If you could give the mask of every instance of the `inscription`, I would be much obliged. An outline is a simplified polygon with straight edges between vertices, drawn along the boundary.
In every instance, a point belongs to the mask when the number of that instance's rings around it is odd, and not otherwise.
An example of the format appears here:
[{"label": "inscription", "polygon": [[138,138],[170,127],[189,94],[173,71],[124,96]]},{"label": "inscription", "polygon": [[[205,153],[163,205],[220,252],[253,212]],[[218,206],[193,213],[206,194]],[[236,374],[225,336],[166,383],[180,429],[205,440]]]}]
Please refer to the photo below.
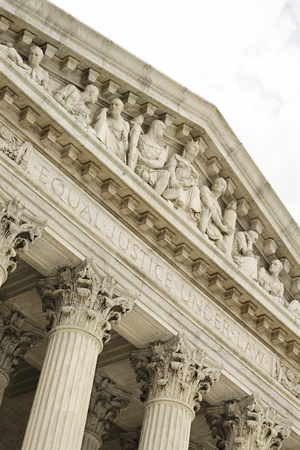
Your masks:
[{"label": "inscription", "polygon": [[223,311],[201,295],[192,287],[176,272],[165,263],[161,261],[160,257],[155,255],[150,248],[146,249],[144,244],[140,243],[138,239],[120,227],[98,207],[81,195],[79,189],[71,186],[69,181],[64,180],[62,176],[59,177],[55,170],[35,162],[34,170],[36,177],[42,185],[64,204],[70,208],[86,222],[99,232],[113,246],[128,259],[132,260],[137,267],[147,274],[149,278],[154,279],[165,291],[169,293],[176,302],[181,304],[194,313],[200,321],[212,329],[226,341],[229,345],[242,353],[244,357],[250,360],[270,375],[272,368],[272,353],[266,349]]}]

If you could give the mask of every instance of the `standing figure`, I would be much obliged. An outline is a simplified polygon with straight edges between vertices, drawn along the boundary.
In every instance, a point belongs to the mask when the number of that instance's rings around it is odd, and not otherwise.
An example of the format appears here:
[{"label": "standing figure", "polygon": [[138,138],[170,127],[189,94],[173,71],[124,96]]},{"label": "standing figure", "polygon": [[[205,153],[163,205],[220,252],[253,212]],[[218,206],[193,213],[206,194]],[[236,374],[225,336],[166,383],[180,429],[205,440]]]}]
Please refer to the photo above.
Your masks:
[{"label": "standing figure", "polygon": [[106,145],[108,149],[126,163],[126,152],[128,148],[129,123],[122,118],[121,113],[123,111],[124,105],[120,99],[114,98],[110,103],[109,108],[102,108],[98,114],[94,126],[95,133],[98,139]]},{"label": "standing figure", "polygon": [[206,186],[202,186],[200,189],[200,196],[202,203],[201,218],[200,216],[199,228],[202,233],[206,233],[209,238],[223,251],[226,251],[223,235],[233,235],[234,229],[228,226],[223,219],[222,215],[222,211],[220,206],[218,200],[225,192],[227,185],[226,181],[222,178],[217,178],[214,182],[211,190]]},{"label": "standing figure", "polygon": [[270,263],[268,272],[264,268],[260,268],[258,274],[258,281],[261,286],[271,295],[275,297],[279,302],[283,304],[283,300],[284,286],[280,281],[278,276],[281,271],[283,266],[280,260],[276,259]]},{"label": "standing figure", "polygon": [[92,85],[87,85],[82,93],[74,85],[70,84],[61,88],[53,94],[54,99],[62,106],[71,114],[75,116],[78,121],[84,126],[88,127],[91,121],[90,116],[90,111],[89,106],[94,104],[97,100],[99,92],[97,87]]},{"label": "standing figure", "polygon": [[139,152],[138,156],[138,160],[135,171],[143,180],[153,187],[156,192],[160,195],[164,192],[169,182],[170,174],[168,170],[164,169],[164,166],[167,160],[168,150],[160,145],[159,140],[163,136],[166,126],[161,120],[154,120],[151,124],[147,133],[139,138],[138,147]]},{"label": "standing figure", "polygon": [[166,167],[166,168],[170,173],[169,188],[164,191],[163,196],[165,199],[174,201],[174,205],[186,212],[190,217],[196,221],[199,219],[199,214],[201,210],[200,193],[198,186],[199,180],[199,175],[192,165],[199,151],[199,142],[195,142],[192,140],[185,145],[182,156],[175,154],[172,156]]},{"label": "standing figure", "polygon": [[143,134],[142,126],[144,119],[143,115],[141,113],[140,115],[136,117],[130,121],[130,131],[129,135],[130,139],[129,144],[128,163],[127,163],[129,167],[133,170],[135,170],[136,165],[138,158],[138,150],[137,145],[141,134]]},{"label": "standing figure", "polygon": [[253,254],[253,245],[257,242],[258,238],[258,234],[253,230],[249,230],[248,232],[244,231],[240,231],[235,234],[233,245],[232,256],[234,262],[252,278],[257,281],[257,259]]},{"label": "standing figure", "polygon": [[46,90],[48,89],[49,76],[47,72],[39,65],[42,60],[44,55],[42,49],[36,45],[32,45],[29,52],[28,59],[28,65],[23,65],[26,71],[35,82]]}]

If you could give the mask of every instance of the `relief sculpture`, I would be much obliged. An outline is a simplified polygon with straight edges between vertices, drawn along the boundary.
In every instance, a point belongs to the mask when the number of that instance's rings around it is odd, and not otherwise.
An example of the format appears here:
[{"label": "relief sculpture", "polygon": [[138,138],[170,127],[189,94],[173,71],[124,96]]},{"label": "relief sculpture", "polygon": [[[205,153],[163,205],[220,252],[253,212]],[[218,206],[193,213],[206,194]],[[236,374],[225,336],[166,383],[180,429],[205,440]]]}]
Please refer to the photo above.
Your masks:
[{"label": "relief sculpture", "polygon": [[118,98],[114,98],[110,103],[109,108],[101,108],[97,116],[94,126],[94,130],[97,138],[108,147],[109,151],[113,153],[126,163],[126,152],[128,148],[129,123],[122,118],[121,114],[123,110],[124,106],[123,102]]},{"label": "relief sculpture", "polygon": [[163,196],[165,199],[173,201],[176,207],[180,208],[186,212],[190,217],[196,221],[199,220],[199,214],[201,210],[200,193],[198,186],[199,182],[199,175],[192,165],[199,152],[199,143],[191,140],[185,145],[182,156],[175,154],[172,156],[166,167],[170,174],[169,187],[164,191]]},{"label": "relief sculpture", "polygon": [[233,245],[232,257],[234,262],[244,271],[252,278],[257,281],[257,267],[258,259],[254,256],[253,251],[253,245],[257,242],[258,238],[258,234],[252,230],[247,231],[240,231],[235,234]]},{"label": "relief sculpture", "polygon": [[71,114],[75,116],[76,120],[84,126],[89,127],[91,122],[90,113],[90,105],[93,105],[97,100],[99,92],[97,87],[93,85],[87,85],[83,92],[79,91],[73,84],[69,84],[58,89],[53,95],[53,98]]},{"label": "relief sculpture", "polygon": [[202,208],[199,226],[200,231],[207,234],[208,238],[214,242],[222,251],[226,251],[226,247],[224,239],[224,235],[232,235],[234,231],[234,228],[228,226],[223,217],[221,207],[217,199],[221,198],[224,195],[227,185],[226,181],[222,178],[217,178],[214,182],[211,190],[205,185],[200,188],[200,195],[202,203]]},{"label": "relief sculpture", "polygon": [[138,149],[139,151],[138,158],[135,170],[138,175],[147,183],[154,188],[154,189],[160,196],[164,192],[168,184],[170,176],[170,172],[164,168],[168,155],[168,150],[164,147],[162,147],[159,141],[163,136],[166,126],[161,120],[154,120],[151,124],[147,133],[141,136],[138,143]]},{"label": "relief sculpture", "polygon": [[260,268],[258,272],[258,281],[261,286],[271,295],[275,297],[283,305],[283,300],[284,286],[282,282],[281,283],[278,276],[283,267],[281,260],[275,259],[269,266],[268,272],[265,268]]}]

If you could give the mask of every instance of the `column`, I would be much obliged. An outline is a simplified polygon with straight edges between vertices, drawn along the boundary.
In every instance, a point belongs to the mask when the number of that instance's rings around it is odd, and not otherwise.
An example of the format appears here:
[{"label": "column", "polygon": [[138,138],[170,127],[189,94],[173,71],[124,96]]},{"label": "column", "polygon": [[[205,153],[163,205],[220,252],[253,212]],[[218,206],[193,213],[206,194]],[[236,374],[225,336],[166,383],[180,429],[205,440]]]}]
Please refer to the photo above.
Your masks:
[{"label": "column", "polygon": [[10,376],[16,373],[20,363],[24,358],[30,347],[38,344],[43,333],[35,327],[26,322],[26,317],[17,312],[11,312],[1,300],[0,302],[0,405],[1,405],[5,389],[10,384]]},{"label": "column", "polygon": [[109,434],[110,420],[114,420],[120,412],[127,408],[132,395],[121,389],[111,380],[96,373],[95,379],[93,385],[87,418],[81,450],[99,450],[102,445],[102,440],[106,438]]},{"label": "column", "polygon": [[207,392],[214,383],[219,379],[220,372],[208,367],[205,363],[205,352],[198,349],[194,350],[183,335],[179,335],[166,343],[160,342],[151,345],[149,349],[132,352],[131,361],[137,376],[137,382],[143,381],[141,400],[144,402],[144,418],[140,441],[139,450],[188,450],[191,424],[197,410],[199,410],[202,397],[201,392]]},{"label": "column", "polygon": [[126,432],[120,433],[120,440],[119,440],[122,450],[138,450],[139,443],[141,431],[141,427],[139,427],[135,430],[128,431]]},{"label": "column", "polygon": [[95,265],[91,259],[87,259],[74,269],[64,268],[59,271],[56,277],[41,280],[38,290],[43,302],[43,310],[47,312],[49,336],[47,349],[22,448],[24,450],[80,450],[83,438],[84,430],[98,355],[103,350],[103,344],[110,339],[111,323],[118,323],[124,315],[132,309],[133,300],[125,298],[120,295],[121,291],[113,277],[107,276]]},{"label": "column", "polygon": [[292,423],[280,416],[278,414],[275,408],[265,404],[260,398],[256,393],[240,401],[232,400],[219,407],[212,407],[207,409],[206,419],[209,426],[212,431],[212,437],[216,439],[216,448],[223,450],[269,450],[282,447],[282,443],[290,434]]},{"label": "column", "polygon": [[25,206],[19,199],[15,198],[10,201],[6,207],[0,203],[0,288],[6,280],[9,272],[13,272],[17,265],[17,253],[21,250],[26,251],[30,242],[31,243],[41,236],[45,223],[42,223],[36,219],[32,219],[31,222],[25,221],[22,218]]}]

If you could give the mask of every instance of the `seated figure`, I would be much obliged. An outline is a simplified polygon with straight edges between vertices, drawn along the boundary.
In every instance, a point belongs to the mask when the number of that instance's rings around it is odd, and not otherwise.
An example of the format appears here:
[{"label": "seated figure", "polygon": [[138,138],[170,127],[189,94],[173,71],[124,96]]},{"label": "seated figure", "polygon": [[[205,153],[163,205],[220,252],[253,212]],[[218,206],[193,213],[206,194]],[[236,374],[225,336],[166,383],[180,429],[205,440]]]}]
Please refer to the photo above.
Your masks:
[{"label": "seated figure", "polygon": [[122,118],[121,113],[123,111],[124,105],[120,99],[114,98],[110,103],[109,108],[102,108],[98,114],[94,125],[93,126],[97,138],[106,145],[109,151],[113,153],[126,163],[126,152],[128,148],[129,123]]},{"label": "seated figure", "polygon": [[168,150],[160,145],[159,140],[163,136],[166,126],[161,120],[154,120],[151,124],[147,133],[141,136],[138,143],[138,158],[135,170],[138,175],[146,182],[160,195],[164,192],[169,182],[170,174],[168,170],[164,169],[168,154]]},{"label": "seated figure", "polygon": [[200,196],[202,203],[202,208],[200,217],[199,228],[202,233],[206,233],[209,238],[224,252],[226,249],[224,239],[224,235],[232,235],[234,230],[226,224],[223,219],[221,207],[218,202],[218,200],[225,192],[227,185],[226,181],[222,178],[217,178],[214,182],[211,190],[206,186],[202,186],[200,189]]},{"label": "seated figure", "polygon": [[196,221],[201,210],[200,193],[198,186],[199,180],[199,175],[192,165],[199,151],[199,143],[192,140],[185,145],[182,156],[175,154],[172,156],[166,167],[166,168],[170,173],[169,188],[164,191],[163,195],[164,199],[173,200],[175,205],[185,211],[190,217]]},{"label": "seated figure", "polygon": [[28,59],[28,64],[24,63],[22,58],[14,48],[13,48],[11,44],[5,45],[0,45],[0,51],[5,54],[11,60],[17,65],[26,71],[26,72],[31,78],[35,82],[46,90],[48,89],[49,76],[48,72],[43,69],[40,65],[44,55],[42,49],[36,45],[32,45],[29,52]]},{"label": "seated figure", "polygon": [[294,299],[289,304],[287,309],[298,319],[300,319],[300,302],[298,300]]},{"label": "seated figure", "polygon": [[83,92],[79,91],[74,85],[70,84],[61,88],[53,94],[54,99],[67,110],[70,114],[74,115],[79,122],[84,126],[88,127],[91,123],[90,112],[89,106],[94,104],[97,100],[99,91],[97,87],[92,85],[87,85]]},{"label": "seated figure", "polygon": [[280,260],[276,259],[270,263],[268,272],[264,268],[260,268],[258,272],[258,281],[261,286],[271,295],[275,297],[279,301],[283,304],[283,300],[284,286],[280,281],[278,276],[281,271],[283,266]]},{"label": "seated figure", "polygon": [[257,281],[257,259],[253,254],[253,245],[257,242],[258,238],[258,234],[252,230],[247,231],[240,231],[236,233],[233,243],[232,256],[234,262],[252,278]]},{"label": "seated figure", "polygon": [[7,45],[1,44],[0,45],[0,52],[4,54],[13,62],[20,67],[24,68],[24,63],[22,58],[17,51],[12,45],[11,43],[7,43]]},{"label": "seated figure", "polygon": [[29,74],[33,81],[34,81],[46,90],[48,89],[49,76],[47,72],[39,65],[42,60],[44,55],[42,49],[36,45],[32,45],[29,52],[28,59],[28,65],[25,65],[25,69]]}]

